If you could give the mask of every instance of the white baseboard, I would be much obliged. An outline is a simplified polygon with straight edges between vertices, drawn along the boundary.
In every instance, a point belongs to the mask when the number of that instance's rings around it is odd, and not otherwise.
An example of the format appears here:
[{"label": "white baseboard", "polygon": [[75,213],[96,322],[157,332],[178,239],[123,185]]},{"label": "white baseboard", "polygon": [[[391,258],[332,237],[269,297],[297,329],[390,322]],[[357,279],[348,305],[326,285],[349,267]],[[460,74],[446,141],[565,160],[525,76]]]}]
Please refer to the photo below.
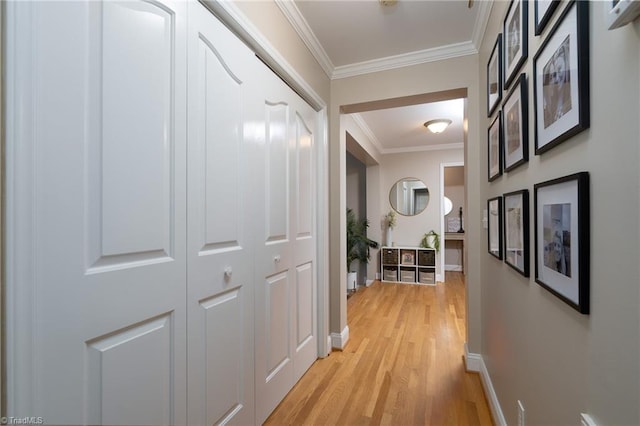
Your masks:
[{"label": "white baseboard", "polygon": [[463,265],[445,265],[445,271],[459,271],[459,272],[463,271],[462,266]]},{"label": "white baseboard", "polygon": [[367,279],[365,285],[367,287],[369,287],[374,281],[375,280],[371,280]]},{"label": "white baseboard", "polygon": [[347,324],[341,333],[331,333],[330,337],[331,339],[331,347],[336,349],[343,350],[347,343],[349,339],[349,328]]},{"label": "white baseboard", "polygon": [[502,410],[493,386],[492,382],[481,355],[473,353],[469,353],[466,342],[464,346],[465,354],[466,371],[478,372],[492,413],[493,418],[497,425],[502,426],[507,426]]}]

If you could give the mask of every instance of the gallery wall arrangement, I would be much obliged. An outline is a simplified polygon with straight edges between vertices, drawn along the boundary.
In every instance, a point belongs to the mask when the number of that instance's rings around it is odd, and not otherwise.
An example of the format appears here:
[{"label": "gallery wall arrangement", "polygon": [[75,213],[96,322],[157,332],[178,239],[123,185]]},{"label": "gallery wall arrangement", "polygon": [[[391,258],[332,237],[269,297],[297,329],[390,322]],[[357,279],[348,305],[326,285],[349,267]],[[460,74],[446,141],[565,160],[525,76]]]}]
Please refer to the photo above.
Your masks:
[{"label": "gallery wall arrangement", "polygon": [[[509,174],[529,162],[529,102],[533,103],[534,154],[538,156],[553,156],[553,148],[590,127],[589,70],[589,1],[551,1],[533,0],[534,34],[542,39],[531,61],[533,90],[532,97],[528,93],[528,75],[522,70],[528,62],[528,40],[529,0],[511,0],[503,22],[502,33],[498,34],[487,64],[487,110],[489,125],[487,131],[487,177],[491,185],[509,178]],[[530,277],[530,228],[534,228],[535,282],[581,313],[589,314],[589,256],[590,246],[589,223],[589,172],[578,172],[533,184],[533,216],[529,212],[529,188],[524,188],[487,199],[488,253],[525,277]]]}]

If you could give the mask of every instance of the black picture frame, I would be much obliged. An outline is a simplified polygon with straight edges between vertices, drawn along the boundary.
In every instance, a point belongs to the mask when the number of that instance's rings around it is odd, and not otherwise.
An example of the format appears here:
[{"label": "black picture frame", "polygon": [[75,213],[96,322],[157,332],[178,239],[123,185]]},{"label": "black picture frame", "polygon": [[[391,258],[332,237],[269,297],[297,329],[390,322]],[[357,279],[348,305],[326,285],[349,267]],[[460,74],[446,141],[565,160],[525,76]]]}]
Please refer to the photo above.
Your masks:
[{"label": "black picture frame", "polygon": [[507,89],[516,77],[519,70],[527,59],[528,53],[528,0],[511,0],[507,13],[503,22],[503,62],[504,90]]},{"label": "black picture frame", "polygon": [[498,34],[498,35],[487,64],[487,115],[490,117],[498,106],[500,102],[502,93],[502,34]]},{"label": "black picture frame", "polygon": [[512,87],[504,102],[502,107],[503,121],[503,155],[504,171],[508,172],[527,162],[529,157],[528,136],[529,136],[528,121],[528,87],[526,73],[521,73],[516,84]]},{"label": "black picture frame", "polygon": [[538,156],[588,128],[590,124],[589,63],[589,2],[573,0],[569,3],[534,57],[534,74],[533,88],[535,119],[535,152]]},{"label": "black picture frame", "polygon": [[554,12],[561,2],[558,0],[534,0],[534,4],[535,28],[534,32],[536,36],[541,34],[553,15]]},{"label": "black picture frame", "polygon": [[502,119],[502,112],[500,110],[489,127],[487,133],[487,148],[488,158],[487,163],[488,169],[488,181],[490,182],[502,175],[503,169],[502,167],[503,163],[503,142]]},{"label": "black picture frame", "polygon": [[488,251],[490,254],[498,259],[502,260],[503,256],[503,222],[502,197],[500,196],[493,198],[487,200],[487,210],[488,236],[487,240],[488,244]]},{"label": "black picture frame", "polygon": [[529,277],[530,273],[530,269],[529,260],[530,256],[529,249],[530,242],[529,225],[529,191],[526,189],[503,194],[504,216],[504,261],[509,266],[525,277]]},{"label": "black picture frame", "polygon": [[590,294],[589,288],[590,276],[590,224],[589,177],[588,172],[580,172],[534,185],[535,257],[535,278],[536,282],[582,314],[588,314]]}]

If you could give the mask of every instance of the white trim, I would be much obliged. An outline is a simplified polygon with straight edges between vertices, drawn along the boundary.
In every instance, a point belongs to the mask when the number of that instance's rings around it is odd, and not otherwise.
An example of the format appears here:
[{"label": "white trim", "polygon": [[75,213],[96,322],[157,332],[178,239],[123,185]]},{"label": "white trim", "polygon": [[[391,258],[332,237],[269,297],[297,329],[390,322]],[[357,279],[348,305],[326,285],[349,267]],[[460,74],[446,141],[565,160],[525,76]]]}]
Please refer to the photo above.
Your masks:
[{"label": "white trim", "polygon": [[432,62],[464,56],[477,54],[478,50],[471,41],[464,42],[398,55],[341,66],[336,67],[331,77],[333,79],[338,79],[356,76],[376,72],[383,71]]},{"label": "white trim", "polygon": [[8,2],[3,5],[6,9],[5,49],[5,123],[6,135],[4,140],[6,155],[5,239],[6,292],[5,307],[6,328],[5,349],[7,404],[4,409],[7,414],[32,413],[37,411],[33,405],[37,385],[36,380],[40,371],[35,361],[37,310],[24,307],[34,307],[36,280],[35,260],[36,235],[35,160],[35,128],[33,122],[37,116],[37,97],[34,61],[38,50],[34,40],[37,29],[34,25],[35,15],[34,2]]},{"label": "white trim", "polygon": [[493,4],[493,1],[481,1],[476,3],[479,8],[478,15],[476,19],[472,34],[472,42],[478,51],[483,41]]},{"label": "white trim", "polygon": [[448,45],[356,63],[335,67],[328,55],[293,1],[281,0],[274,0],[291,25],[330,79],[338,79],[425,63],[469,55],[477,54],[485,34],[492,7],[492,2],[486,1],[477,2],[479,10],[474,25],[470,41]]},{"label": "white trim", "polygon": [[353,113],[349,114],[355,123],[361,130],[365,135],[378,150],[382,154],[384,150],[382,145],[370,128],[359,113]]},{"label": "white trim", "polygon": [[366,288],[367,287],[371,286],[371,285],[374,281],[375,280],[367,279],[365,283]]},{"label": "white trim", "polygon": [[331,333],[330,338],[331,336],[331,346],[336,349],[343,350],[347,343],[349,339],[349,328],[347,324],[341,333]]},{"label": "white trim", "polygon": [[[317,330],[318,336],[329,336],[329,306],[330,302],[329,283],[329,244],[328,240],[329,226],[329,219],[328,208],[329,204],[328,145],[328,129],[327,110],[325,108],[318,112],[318,119],[321,124],[321,133],[318,138],[317,159],[317,195],[316,222],[317,232],[316,251],[317,273]],[[325,347],[325,339],[319,339],[318,346],[319,357],[327,356],[331,350],[330,337]]]},{"label": "white trim", "polygon": [[303,15],[301,14],[294,1],[288,0],[274,0],[289,22],[298,34],[304,43],[309,49],[324,71],[327,77],[331,78],[333,71],[335,67],[324,49],[311,29]]},{"label": "white trim", "polygon": [[460,272],[463,271],[462,265],[449,265],[445,264],[445,271],[456,271]]},{"label": "white trim", "polygon": [[353,113],[349,115],[355,123],[381,154],[411,153],[415,152],[434,151],[460,149],[464,149],[464,143],[455,143],[407,147],[386,149],[388,148],[383,148],[381,143],[359,113]]},{"label": "white trim", "polygon": [[231,1],[199,0],[239,38],[253,50],[256,54],[262,60],[295,91],[317,111],[326,108],[326,103],[275,48],[268,40],[235,4]]},{"label": "white trim", "polygon": [[486,397],[489,403],[493,418],[496,424],[500,426],[507,426],[507,424],[489,374],[481,354],[469,353],[466,341],[464,345],[466,367],[467,371],[479,373]]},{"label": "white trim", "polygon": [[465,143],[461,142],[457,143],[441,144],[420,146],[386,149],[381,150],[382,154],[410,153],[413,152],[434,151],[463,149]]}]

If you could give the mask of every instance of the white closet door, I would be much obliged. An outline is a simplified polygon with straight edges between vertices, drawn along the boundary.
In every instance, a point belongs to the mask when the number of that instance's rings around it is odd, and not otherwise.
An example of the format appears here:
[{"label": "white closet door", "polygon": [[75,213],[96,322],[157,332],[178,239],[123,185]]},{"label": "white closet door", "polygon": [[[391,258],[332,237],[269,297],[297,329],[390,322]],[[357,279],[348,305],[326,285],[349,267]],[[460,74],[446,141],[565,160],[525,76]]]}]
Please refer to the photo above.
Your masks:
[{"label": "white closet door", "polygon": [[252,134],[256,141],[253,151],[254,174],[256,211],[265,212],[256,218],[256,267],[255,278],[256,288],[255,319],[256,365],[256,420],[261,424],[317,357],[315,234],[314,130],[316,125],[316,113],[264,65],[258,79],[262,97],[261,109],[256,114],[257,127]]},{"label": "white closet door", "polygon": [[7,4],[8,76],[7,80],[8,120],[8,237],[7,272],[8,320],[8,416],[42,416],[48,424],[174,425],[186,423],[185,179],[186,5],[176,1],[130,2],[12,2]]},{"label": "white closet door", "polygon": [[262,213],[249,211],[246,197],[249,187],[256,184],[247,163],[247,147],[245,143],[246,105],[259,99],[248,90],[247,83],[256,64],[254,54],[235,37],[200,3],[189,3],[189,40],[188,197],[188,378],[188,422],[193,425],[234,424],[254,424],[253,323],[253,257],[250,225],[252,217]]}]

